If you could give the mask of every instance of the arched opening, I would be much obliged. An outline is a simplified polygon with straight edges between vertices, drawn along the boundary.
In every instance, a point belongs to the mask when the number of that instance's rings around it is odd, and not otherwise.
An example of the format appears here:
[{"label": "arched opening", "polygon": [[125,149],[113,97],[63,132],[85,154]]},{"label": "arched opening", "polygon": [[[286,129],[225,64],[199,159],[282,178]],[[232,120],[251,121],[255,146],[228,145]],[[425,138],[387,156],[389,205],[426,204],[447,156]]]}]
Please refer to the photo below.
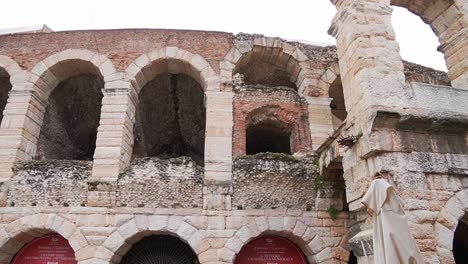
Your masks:
[{"label": "arched opening", "polygon": [[468,213],[465,213],[465,214],[462,219],[460,219],[457,226],[454,234],[453,247],[453,251],[455,262],[456,264],[468,263],[468,253],[467,255],[468,249]]},{"label": "arched opening", "polygon": [[198,165],[203,165],[204,159],[205,118],[204,93],[199,77],[194,79],[190,65],[177,60],[162,60],[156,62],[144,69],[145,76],[152,76],[139,92],[139,104],[137,114],[137,123],[134,130],[135,142],[133,157],[156,157],[164,159],[185,156],[190,156]]},{"label": "arched opening", "polygon": [[281,263],[306,264],[309,263],[306,257],[300,248],[295,244],[285,237],[274,235],[263,235],[254,239],[242,247],[235,259],[234,264],[258,264]]},{"label": "arched opening", "polygon": [[11,90],[12,86],[9,79],[11,79],[9,75],[4,69],[0,68],[0,125],[3,118],[3,112],[5,108],[8,98],[9,91]]},{"label": "arched opening", "polygon": [[264,152],[278,153],[291,154],[291,148],[290,144],[291,132],[289,127],[277,120],[265,120],[259,123],[251,124],[247,127],[246,136],[246,155],[252,155]]},{"label": "arched opening", "polygon": [[329,97],[332,98],[330,105],[331,110],[332,114],[332,122],[334,130],[336,130],[343,122],[346,118],[347,117],[347,113],[345,105],[345,101],[344,97],[342,84],[340,76],[337,76],[337,77],[330,86],[329,91]]},{"label": "arched opening", "polygon": [[92,160],[96,144],[97,130],[100,118],[101,102],[103,96],[101,90],[104,86],[104,81],[97,68],[89,62],[78,60],[68,60],[70,61],[61,62],[53,66],[50,71],[59,81],[58,85],[52,88],[53,90],[48,98],[48,103],[44,117],[38,142],[38,150],[36,154],[36,159],[85,160]]},{"label": "arched opening", "polygon": [[168,235],[151,235],[145,237],[133,245],[131,249],[122,257],[121,264],[176,264],[198,264],[199,262],[195,253],[191,248],[191,247],[176,237]]},{"label": "arched opening", "polygon": [[418,82],[439,85],[452,86],[447,71],[447,66],[452,67],[448,63],[454,64],[458,62],[452,58],[444,58],[443,52],[447,54],[447,51],[442,48],[440,41],[445,41],[451,39],[446,33],[449,31],[450,35],[457,32],[449,29],[452,25],[457,23],[457,14],[452,11],[450,6],[454,4],[452,0],[441,0],[431,1],[425,0],[426,3],[422,4],[418,2],[413,1],[391,0],[393,6],[392,23],[396,38],[400,48],[400,54],[404,60],[404,71],[407,83]]},{"label": "arched opening", "polygon": [[251,51],[244,54],[237,64],[234,73],[242,73],[245,84],[250,85],[260,85],[273,87],[278,86],[283,86],[292,88],[297,91],[296,81],[300,71],[300,66],[296,59],[289,54],[285,53],[282,47],[276,47],[254,46]]},{"label": "arched opening", "polygon": [[70,245],[67,239],[57,234],[49,234],[44,236],[36,238],[29,242],[21,248],[18,252],[14,257],[11,264],[25,264],[46,263],[69,264],[76,264],[75,254],[73,249]]}]

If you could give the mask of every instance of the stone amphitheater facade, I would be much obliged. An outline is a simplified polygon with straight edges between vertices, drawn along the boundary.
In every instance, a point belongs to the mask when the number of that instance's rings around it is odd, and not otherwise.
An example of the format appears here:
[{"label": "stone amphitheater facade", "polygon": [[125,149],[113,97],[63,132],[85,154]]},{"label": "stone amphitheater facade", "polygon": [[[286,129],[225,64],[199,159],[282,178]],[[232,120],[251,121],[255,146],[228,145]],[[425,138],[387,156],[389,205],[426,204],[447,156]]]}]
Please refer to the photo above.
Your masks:
[{"label": "stone amphitheater facade", "polygon": [[[351,250],[360,263],[366,263],[361,245],[365,245],[367,255],[373,255],[370,235],[371,221],[359,202],[375,176],[384,177],[396,186],[403,200],[413,236],[428,263],[455,263],[452,249],[456,225],[468,222],[468,6],[465,0],[332,0],[338,10],[328,32],[337,39],[337,46],[318,46],[257,35],[199,31],[140,29],[98,30],[0,35],[0,105],[2,111],[0,133],[0,264],[9,264],[22,247],[35,238],[51,233],[57,233],[68,240],[79,264],[119,263],[136,242],[152,234],[170,234],[189,245],[201,263],[233,263],[244,245],[260,236],[272,234],[287,238],[300,248],[310,263],[348,263]],[[390,22],[392,10],[389,5],[402,6],[419,16],[433,29],[441,44],[439,50],[445,54],[448,74],[403,61]],[[338,143],[348,137],[348,147]]]}]

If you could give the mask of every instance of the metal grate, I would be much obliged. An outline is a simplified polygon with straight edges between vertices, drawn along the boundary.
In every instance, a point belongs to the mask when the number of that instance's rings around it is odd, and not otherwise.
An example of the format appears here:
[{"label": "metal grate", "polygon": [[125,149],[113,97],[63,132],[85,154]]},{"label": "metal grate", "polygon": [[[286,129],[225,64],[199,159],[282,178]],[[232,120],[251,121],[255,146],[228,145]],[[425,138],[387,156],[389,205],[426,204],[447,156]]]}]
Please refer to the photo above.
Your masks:
[{"label": "metal grate", "polygon": [[134,245],[131,249],[122,259],[120,263],[123,264],[199,264],[196,255],[190,247],[177,238],[169,235],[153,235],[144,238]]}]

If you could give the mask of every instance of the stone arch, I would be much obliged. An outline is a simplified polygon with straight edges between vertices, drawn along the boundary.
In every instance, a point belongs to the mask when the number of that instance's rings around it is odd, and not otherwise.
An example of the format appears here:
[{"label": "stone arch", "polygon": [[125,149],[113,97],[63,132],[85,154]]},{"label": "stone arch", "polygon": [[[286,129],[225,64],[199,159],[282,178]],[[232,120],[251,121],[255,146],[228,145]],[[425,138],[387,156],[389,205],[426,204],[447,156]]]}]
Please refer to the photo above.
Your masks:
[{"label": "stone arch", "polygon": [[183,217],[179,216],[156,216],[138,215],[118,227],[104,242],[101,251],[106,252],[97,257],[110,263],[118,264],[123,256],[128,252],[133,245],[144,237],[155,234],[170,235],[175,236],[190,246],[197,255],[201,253],[204,249],[202,243],[204,236],[197,228],[184,221]]},{"label": "stone arch", "polygon": [[465,65],[465,59],[463,55],[466,51],[466,39],[467,34],[464,30],[468,24],[468,19],[463,11],[467,9],[467,3],[462,0],[426,0],[416,1],[394,0],[386,0],[387,4],[405,8],[412,13],[420,17],[424,23],[428,24],[438,38],[440,43],[438,50],[444,53],[448,70],[448,74],[453,86],[463,88],[468,81],[468,74]]},{"label": "stone arch", "polygon": [[20,218],[0,228],[0,264],[8,264],[19,250],[26,244],[35,238],[40,237],[49,233],[56,233],[67,239],[74,251],[76,260],[80,263],[84,263],[91,258],[89,252],[93,250],[92,247],[76,225],[60,216],[55,214],[38,214],[34,215],[31,215]]},{"label": "stone arch", "polygon": [[223,261],[231,263],[234,261],[236,256],[245,244],[262,235],[277,235],[287,238],[298,246],[302,251],[308,260],[310,264],[321,263],[324,261],[335,258],[336,252],[333,252],[332,248],[338,246],[339,241],[337,241],[336,245],[331,245],[335,242],[328,241],[324,241],[319,234],[320,231],[314,230],[314,227],[309,227],[301,221],[295,217],[261,217],[250,223],[244,226],[235,233],[226,243],[222,255],[227,259],[220,259]]},{"label": "stone arch", "polygon": [[13,76],[22,71],[21,67],[17,64],[17,62],[10,58],[10,57],[2,55],[0,55],[0,69],[3,69],[10,77]]},{"label": "stone arch", "polygon": [[18,64],[12,59],[4,55],[0,55],[0,124],[3,119],[3,111],[6,106],[11,88],[12,88],[12,84],[11,80],[13,76],[22,71]]},{"label": "stone arch", "polygon": [[290,44],[285,41],[278,38],[266,37],[254,37],[249,48],[235,46],[228,52],[220,63],[222,86],[227,87],[232,86],[233,80],[233,76],[243,63],[248,63],[252,53],[256,53],[266,57],[273,63],[285,68],[290,78],[290,82],[294,83],[299,94],[304,95],[312,84],[311,71],[308,66],[307,62],[308,58],[301,50],[301,49]]},{"label": "stone arch", "polygon": [[307,152],[311,145],[310,132],[307,117],[304,113],[307,109],[299,107],[295,108],[285,108],[279,105],[273,104],[267,104],[260,106],[254,106],[249,109],[245,109],[240,118],[243,119],[234,126],[235,134],[233,152],[234,156],[245,155],[247,152],[247,135],[249,127],[266,123],[277,123],[279,128],[288,134],[290,146],[289,145],[291,155],[298,152]]},{"label": "stone arch", "polygon": [[93,73],[98,75],[103,78],[104,81],[111,80],[112,76],[116,74],[116,70],[111,60],[104,55],[91,51],[83,49],[69,49],[53,54],[35,65],[31,70],[29,80],[28,78],[24,78],[26,82],[30,82],[35,86],[35,90],[42,99],[46,102],[49,95],[58,84],[65,79],[78,74],[87,73]]},{"label": "stone arch", "polygon": [[[77,131],[73,136],[74,140],[89,138],[88,142],[79,143],[68,140],[70,144],[64,144],[70,146],[72,150],[64,150],[60,151],[59,143],[54,143],[47,140],[41,146],[41,139],[50,138],[50,136],[46,137],[44,133],[51,133],[44,130],[43,122],[44,118],[49,118],[55,124],[50,126],[62,126],[64,122],[57,113],[52,116],[48,115],[47,106],[52,102],[53,112],[62,113],[60,109],[64,107],[60,100],[54,100],[49,96],[55,91],[60,93],[59,97],[67,97],[67,93],[63,90],[57,90],[56,88],[63,85],[67,86],[72,85],[75,92],[74,94],[79,94],[84,89],[77,89],[82,86],[80,80],[85,80],[85,84],[93,88],[88,91],[92,94],[93,101],[87,102],[82,100],[72,105],[75,112],[82,108],[83,104],[89,105],[93,110],[89,118],[96,127],[96,134],[99,121],[102,103],[102,89],[106,80],[111,80],[113,76],[117,74],[113,62],[104,55],[91,51],[83,49],[69,49],[53,54],[35,65],[29,74],[22,76],[23,81],[30,86],[30,90],[36,102],[30,102],[37,108],[30,115],[34,121],[36,128],[31,132],[34,146],[31,152],[31,156],[34,157],[40,152],[45,158],[64,159],[92,159],[93,153],[95,149],[94,131],[89,130],[89,128],[77,122],[68,125],[77,129],[68,128],[68,130]],[[19,91],[26,88],[20,85],[14,85],[13,90]],[[61,133],[64,135],[68,134],[64,125]],[[63,135],[60,140],[65,139],[69,138]],[[79,149],[74,145],[83,147],[83,149]],[[40,147],[42,151],[35,151]],[[85,98],[81,94],[79,98]],[[79,158],[74,158],[77,154]],[[87,136],[82,136],[86,134],[90,134]],[[77,128],[81,125],[81,129]],[[73,120],[69,118],[66,120]]]},{"label": "stone arch", "polygon": [[331,99],[330,106],[331,109],[333,129],[335,131],[342,123],[346,118],[347,114],[346,107],[345,92],[349,92],[344,89],[341,81],[341,77],[338,62],[335,62],[328,66],[321,76],[319,81],[320,93],[321,94]]},{"label": "stone arch", "polygon": [[168,72],[174,74],[179,73],[183,73],[190,76],[200,83],[204,91],[219,91],[219,78],[205,58],[200,55],[192,53],[183,49],[176,47],[164,47],[141,55],[130,64],[125,71],[128,75],[137,93],[143,88],[145,84],[153,79],[157,75],[164,72]]},{"label": "stone arch", "polygon": [[451,197],[446,203],[442,210],[438,214],[434,229],[435,229],[435,237],[437,245],[437,252],[442,263],[454,263],[454,259],[452,251],[453,241],[455,231],[457,227],[458,221],[462,219],[462,218],[468,210],[468,190],[466,189],[458,192]]}]

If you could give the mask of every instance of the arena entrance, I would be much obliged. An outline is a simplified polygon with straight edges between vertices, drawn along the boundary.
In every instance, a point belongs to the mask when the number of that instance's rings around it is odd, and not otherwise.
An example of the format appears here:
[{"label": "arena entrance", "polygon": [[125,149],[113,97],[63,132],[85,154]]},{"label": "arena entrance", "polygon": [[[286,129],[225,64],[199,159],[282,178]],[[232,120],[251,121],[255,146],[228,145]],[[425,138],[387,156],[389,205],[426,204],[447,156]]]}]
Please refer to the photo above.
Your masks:
[{"label": "arena entrance", "polygon": [[16,255],[11,263],[12,264],[42,264],[46,263],[63,264],[77,264],[74,251],[67,240],[61,236],[57,234],[52,234],[37,238],[26,244]]},{"label": "arena entrance", "polygon": [[236,258],[234,263],[237,264],[309,264],[309,263],[301,250],[292,242],[284,237],[272,235],[266,235],[255,239],[243,246]]},{"label": "arena entrance", "polygon": [[147,237],[146,237],[133,245],[132,247],[122,259],[120,263],[123,264],[199,264],[199,262],[196,255],[190,247],[179,239],[169,235],[152,235]]}]

